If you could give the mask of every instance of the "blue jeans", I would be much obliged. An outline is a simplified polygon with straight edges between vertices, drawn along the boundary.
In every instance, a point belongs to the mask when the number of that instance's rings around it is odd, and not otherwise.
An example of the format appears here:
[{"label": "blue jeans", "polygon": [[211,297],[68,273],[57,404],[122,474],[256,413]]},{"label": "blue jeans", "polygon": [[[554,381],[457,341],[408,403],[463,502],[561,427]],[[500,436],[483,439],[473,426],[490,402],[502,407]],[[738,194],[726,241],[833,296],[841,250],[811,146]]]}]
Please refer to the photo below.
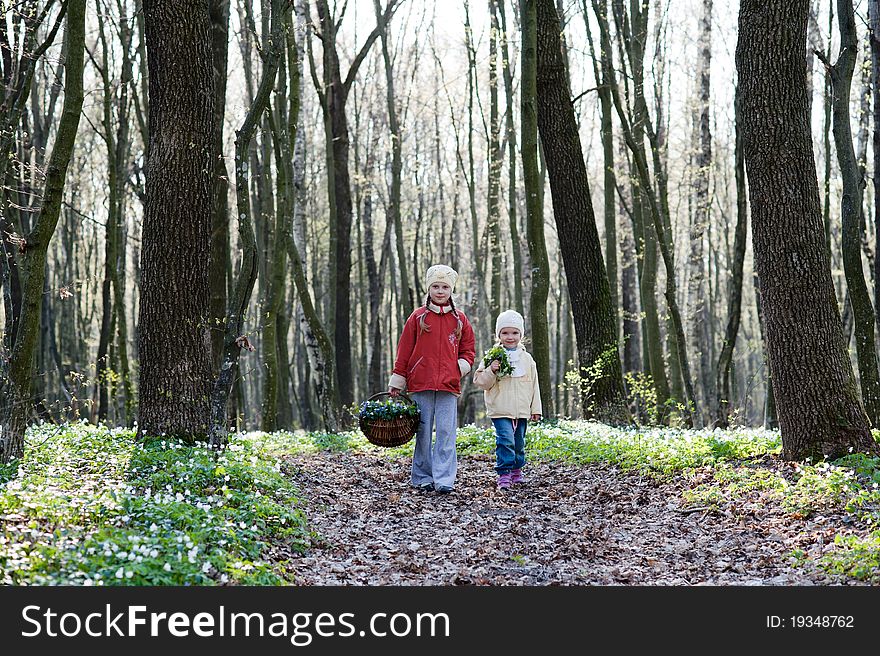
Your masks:
[{"label": "blue jeans", "polygon": [[515,420],[508,418],[492,418],[496,435],[496,463],[495,470],[499,475],[509,473],[513,470],[522,468],[525,463],[525,437],[528,420],[523,417]]}]

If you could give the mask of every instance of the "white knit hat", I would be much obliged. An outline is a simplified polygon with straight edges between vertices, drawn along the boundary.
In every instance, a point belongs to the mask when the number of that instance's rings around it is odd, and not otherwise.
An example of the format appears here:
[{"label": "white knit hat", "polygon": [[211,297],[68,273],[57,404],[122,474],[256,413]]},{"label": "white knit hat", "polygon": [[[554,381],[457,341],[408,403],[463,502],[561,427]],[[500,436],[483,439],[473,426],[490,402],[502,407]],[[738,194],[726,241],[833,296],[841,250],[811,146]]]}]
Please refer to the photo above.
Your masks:
[{"label": "white knit hat", "polygon": [[499,314],[496,320],[495,333],[496,337],[500,339],[500,331],[504,328],[515,328],[520,331],[521,337],[524,333],[524,319],[521,314],[514,310],[505,310]]},{"label": "white knit hat", "polygon": [[430,290],[431,285],[435,283],[445,283],[449,285],[451,290],[454,290],[456,281],[458,277],[457,272],[450,267],[445,265],[433,265],[427,270],[425,284],[426,290]]}]

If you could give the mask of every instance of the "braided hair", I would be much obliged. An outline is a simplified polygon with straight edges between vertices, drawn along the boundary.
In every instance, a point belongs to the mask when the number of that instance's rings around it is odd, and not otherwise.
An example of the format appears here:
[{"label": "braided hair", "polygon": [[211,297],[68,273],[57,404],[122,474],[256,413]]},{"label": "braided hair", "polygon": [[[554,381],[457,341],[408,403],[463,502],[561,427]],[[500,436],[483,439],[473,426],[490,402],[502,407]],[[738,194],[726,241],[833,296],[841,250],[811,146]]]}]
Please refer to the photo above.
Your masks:
[{"label": "braided hair", "polygon": [[[463,323],[456,309],[451,294],[448,302],[457,321],[457,326],[455,332],[456,338],[460,340],[463,329]],[[420,332],[430,332],[430,328],[426,323],[425,319],[429,311],[427,309],[431,301],[430,292],[426,297],[424,306],[427,310],[422,313],[419,319]]]}]

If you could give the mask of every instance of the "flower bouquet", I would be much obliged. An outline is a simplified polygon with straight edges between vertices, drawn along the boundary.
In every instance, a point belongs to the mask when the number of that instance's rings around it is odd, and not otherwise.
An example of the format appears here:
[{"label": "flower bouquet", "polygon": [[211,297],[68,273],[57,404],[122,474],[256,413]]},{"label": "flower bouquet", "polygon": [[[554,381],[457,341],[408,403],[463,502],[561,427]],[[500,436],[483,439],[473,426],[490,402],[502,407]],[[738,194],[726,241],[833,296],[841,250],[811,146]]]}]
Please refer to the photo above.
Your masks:
[{"label": "flower bouquet", "polygon": [[380,420],[391,420],[403,417],[419,417],[419,411],[418,406],[392,398],[384,401],[376,400],[372,400],[364,401],[360,406],[358,416],[361,419]]},{"label": "flower bouquet", "polygon": [[488,369],[494,360],[498,360],[501,366],[495,374],[499,379],[512,374],[513,368],[510,362],[506,349],[500,346],[495,346],[486,351],[483,357],[484,368]]}]

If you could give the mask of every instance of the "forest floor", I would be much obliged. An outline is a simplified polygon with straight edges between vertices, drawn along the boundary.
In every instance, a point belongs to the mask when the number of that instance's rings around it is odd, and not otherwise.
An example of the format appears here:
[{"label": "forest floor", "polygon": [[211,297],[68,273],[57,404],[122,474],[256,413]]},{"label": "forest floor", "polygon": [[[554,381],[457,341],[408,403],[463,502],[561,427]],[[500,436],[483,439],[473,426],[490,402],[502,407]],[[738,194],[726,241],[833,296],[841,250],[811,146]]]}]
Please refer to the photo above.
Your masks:
[{"label": "forest floor", "polygon": [[567,420],[529,425],[526,482],[506,491],[495,489],[493,429],[469,424],[457,430],[458,475],[454,493],[420,491],[409,486],[413,442],[389,450],[371,445],[362,433],[253,432],[232,435],[228,449],[218,453],[202,444],[162,438],[139,440],[133,429],[79,423],[30,427],[24,459],[0,466],[0,585],[296,585],[687,586],[880,585],[880,458],[854,453],[832,462],[783,462],[779,433],[758,428],[696,431],[665,427],[613,428],[597,423]]},{"label": "forest floor", "polygon": [[[286,456],[284,470],[299,490],[314,537],[305,553],[288,553],[293,581],[302,585],[865,585],[863,581],[827,572],[813,564],[822,554],[834,548],[834,535],[861,537],[868,529],[858,528],[840,505],[803,515],[772,501],[760,487],[707,504],[687,499],[687,493],[714,476],[711,466],[685,477],[679,474],[660,480],[604,463],[537,462],[526,467],[527,481],[508,490],[495,489],[494,457],[483,454],[460,456],[455,492],[448,494],[417,490],[409,485],[410,458],[390,458],[367,451],[320,451]],[[794,465],[766,454],[747,463],[771,476],[794,480]]]}]

